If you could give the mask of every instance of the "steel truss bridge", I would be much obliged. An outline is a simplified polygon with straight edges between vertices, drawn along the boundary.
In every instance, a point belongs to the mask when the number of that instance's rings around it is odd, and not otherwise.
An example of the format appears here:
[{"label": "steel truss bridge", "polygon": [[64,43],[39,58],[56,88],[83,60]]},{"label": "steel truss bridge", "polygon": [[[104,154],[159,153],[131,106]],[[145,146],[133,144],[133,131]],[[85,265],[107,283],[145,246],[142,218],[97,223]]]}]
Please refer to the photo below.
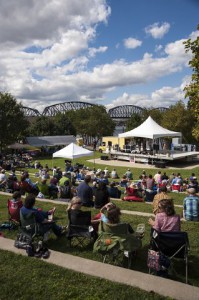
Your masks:
[{"label": "steel truss bridge", "polygon": [[[67,111],[73,110],[75,111],[77,110],[95,106],[95,104],[94,104],[83,102],[73,101],[75,102],[67,102],[55,104],[56,105],[47,106],[41,114],[37,109],[33,109],[28,107],[22,107],[22,109],[26,117],[48,116],[50,117],[54,116],[58,113],[63,113]],[[140,114],[142,113],[143,109],[142,107],[131,105],[122,105],[110,109],[109,108],[108,113],[113,120],[117,123],[122,123],[130,118],[133,113]],[[154,108],[159,110],[162,112],[167,110],[167,108],[162,107],[156,108]]]}]

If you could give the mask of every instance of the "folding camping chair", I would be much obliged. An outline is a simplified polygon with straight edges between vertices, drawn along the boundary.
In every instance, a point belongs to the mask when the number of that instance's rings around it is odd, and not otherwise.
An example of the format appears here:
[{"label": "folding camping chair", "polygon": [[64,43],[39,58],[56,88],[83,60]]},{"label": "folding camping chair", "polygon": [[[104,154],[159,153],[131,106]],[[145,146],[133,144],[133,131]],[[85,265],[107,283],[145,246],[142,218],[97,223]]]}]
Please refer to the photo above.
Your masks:
[{"label": "folding camping chair", "polygon": [[[189,243],[188,236],[187,232],[158,232],[154,230],[151,240],[151,249],[167,257],[170,261],[171,263],[174,258],[184,259],[185,263],[185,268],[186,284],[188,281],[188,259]],[[150,272],[150,267],[149,269],[149,274]]]},{"label": "folding camping chair", "polygon": [[127,258],[127,267],[130,268],[132,264],[132,258],[136,253],[137,249],[141,247],[141,239],[135,235],[129,232],[129,224],[125,223],[113,224],[105,223],[101,221],[100,226],[100,232],[99,236],[94,245],[94,252],[97,252],[101,254],[103,259],[103,263],[113,263],[117,265],[124,266],[126,260]]},{"label": "folding camping chair", "polygon": [[37,245],[38,241],[40,241],[45,242],[47,239],[50,232],[50,228],[48,231],[43,230],[41,225],[36,221],[35,214],[36,213],[32,212],[26,215],[23,215],[20,210],[20,233],[18,233],[22,236],[25,236],[30,242],[34,244],[34,241]]},{"label": "folding camping chair", "polygon": [[95,239],[97,234],[96,233],[91,225],[91,211],[72,210],[68,210],[68,218],[69,222],[68,227],[67,238],[70,243],[70,246],[74,245],[83,246],[81,247],[86,246],[88,239],[90,243]]},{"label": "folding camping chair", "polygon": [[23,205],[22,201],[21,200],[17,201],[14,201],[10,199],[8,199],[7,204],[8,212],[8,216],[10,225],[13,225],[15,227],[19,226],[20,222],[20,209]]}]

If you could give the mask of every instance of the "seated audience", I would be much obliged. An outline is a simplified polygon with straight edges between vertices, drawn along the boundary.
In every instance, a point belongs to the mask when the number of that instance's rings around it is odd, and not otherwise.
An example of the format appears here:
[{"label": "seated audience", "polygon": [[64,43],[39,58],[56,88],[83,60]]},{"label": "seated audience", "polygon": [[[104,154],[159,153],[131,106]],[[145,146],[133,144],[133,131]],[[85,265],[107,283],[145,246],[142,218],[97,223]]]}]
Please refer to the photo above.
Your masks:
[{"label": "seated audience", "polygon": [[4,189],[6,187],[7,177],[5,173],[5,170],[3,169],[1,169],[0,174],[0,189]]},{"label": "seated audience", "polygon": [[38,188],[35,188],[26,181],[26,175],[23,174],[21,177],[21,181],[19,182],[19,186],[20,192],[23,196],[24,195],[27,193],[32,193],[36,195],[38,195]]},{"label": "seated audience", "polygon": [[189,189],[190,188],[194,188],[197,193],[198,191],[198,182],[196,177],[194,176],[195,177],[191,177],[188,183],[187,188]]},{"label": "seated audience", "polygon": [[[108,203],[101,209],[100,214],[100,218],[98,219],[99,223],[99,230],[97,230],[101,233],[109,233],[111,229],[110,227],[121,224],[123,223],[120,221],[121,213],[120,208],[118,207],[113,203]],[[118,234],[118,236],[122,236],[124,240],[124,244],[125,250],[132,251],[132,252],[137,250],[141,247],[142,243],[139,237],[137,237],[134,233],[134,231],[130,224],[128,224],[128,232],[124,233]],[[106,226],[106,224],[111,226]],[[99,235],[99,239],[101,238]]]},{"label": "seated audience", "polygon": [[64,228],[58,225],[51,219],[50,221],[48,217],[50,215],[52,215],[53,218],[53,216],[55,209],[55,208],[47,212],[45,211],[43,211],[34,207],[35,205],[35,195],[33,194],[29,194],[25,199],[23,207],[21,209],[21,213],[24,217],[29,214],[32,213],[35,215],[36,222],[40,225],[38,229],[39,231],[39,233],[44,234],[50,230],[51,228],[52,230],[56,236],[61,236],[63,232]]},{"label": "seated audience", "polygon": [[155,182],[155,181],[151,174],[150,174],[146,180],[146,189],[151,190],[152,192]]},{"label": "seated audience", "polygon": [[108,188],[108,193],[110,198],[120,198],[121,196],[121,190],[119,190],[114,181],[112,182],[111,182]]},{"label": "seated audience", "polygon": [[155,183],[158,184],[161,182],[161,171],[158,171],[154,176]]},{"label": "seated audience", "polygon": [[47,185],[47,179],[42,179],[40,183],[38,183],[38,186],[37,184],[39,191],[38,196],[36,197],[42,198],[46,198],[47,200],[50,196],[48,183]]},{"label": "seated audience", "polygon": [[157,214],[158,210],[159,201],[165,199],[171,199],[171,197],[167,194],[167,190],[166,186],[161,186],[159,190],[159,193],[154,196],[153,203],[152,202],[153,209],[153,213],[156,214]]},{"label": "seated audience", "polygon": [[114,179],[118,179],[119,177],[115,168],[114,168],[111,173],[111,178]]},{"label": "seated audience", "polygon": [[158,204],[158,211],[155,217],[155,220],[151,219],[150,217],[149,222],[149,223],[152,227],[154,229],[159,232],[172,231],[180,231],[181,226],[180,225],[180,215],[175,214],[174,206],[172,201],[169,199],[162,199],[164,200],[160,200]]},{"label": "seated audience", "polygon": [[67,176],[67,172],[63,172],[62,176],[59,180],[58,186],[59,185],[61,187],[65,185],[66,181],[70,182],[70,179],[68,175]]},{"label": "seated audience", "polygon": [[17,221],[15,222],[20,222],[20,210],[23,205],[21,194],[19,191],[15,191],[12,196],[12,197],[8,203],[8,209],[11,219]]},{"label": "seated audience", "polygon": [[109,195],[106,184],[104,184],[106,183],[102,181],[98,183],[97,187],[94,191],[94,204],[95,208],[100,208],[102,207],[110,201]]},{"label": "seated audience", "polygon": [[97,178],[97,182],[99,183],[100,182],[104,182],[107,186],[109,183],[108,179],[105,175],[105,172],[103,171],[102,170],[99,176],[99,178]]},{"label": "seated audience", "polygon": [[184,218],[188,221],[199,221],[199,198],[196,194],[196,190],[194,188],[190,188],[186,191],[188,192],[188,196],[184,198],[183,205],[183,212]]},{"label": "seated audience", "polygon": [[90,175],[86,175],[84,181],[80,183],[78,187],[77,188],[77,196],[80,197],[81,201],[83,206],[89,207],[93,207],[94,206],[93,197],[93,192],[92,187],[89,186],[89,184],[91,181],[91,177]]},{"label": "seated audience", "polygon": [[15,191],[19,191],[19,182],[17,180],[16,176],[12,175],[14,174],[9,174],[9,176],[8,176],[5,188],[7,192],[14,193]]},{"label": "seated audience", "polygon": [[126,175],[123,175],[120,181],[120,183],[119,183],[121,187],[126,187],[129,180],[127,179]]},{"label": "seated audience", "polygon": [[124,175],[126,175],[127,179],[132,180],[133,178],[133,174],[129,168]]},{"label": "seated audience", "polygon": [[105,167],[104,172],[105,177],[108,178],[110,177],[109,171],[107,167]]},{"label": "seated audience", "polygon": [[126,196],[131,196],[140,197],[140,193],[138,192],[138,188],[136,184],[132,183],[130,184],[128,184],[125,191]]}]

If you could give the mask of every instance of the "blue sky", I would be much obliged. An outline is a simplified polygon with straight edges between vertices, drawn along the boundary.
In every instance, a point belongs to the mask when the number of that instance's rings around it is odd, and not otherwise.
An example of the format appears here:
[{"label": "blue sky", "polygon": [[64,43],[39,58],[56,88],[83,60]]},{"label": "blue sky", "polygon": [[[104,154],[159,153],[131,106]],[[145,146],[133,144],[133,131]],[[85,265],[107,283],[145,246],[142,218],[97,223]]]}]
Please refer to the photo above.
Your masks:
[{"label": "blue sky", "polygon": [[10,92],[25,106],[38,109],[41,113],[46,106],[67,101],[82,101],[106,105],[107,109],[120,105],[129,104],[145,107],[167,107],[174,104],[179,100],[184,100],[183,88],[190,81],[191,69],[187,66],[192,54],[184,52],[183,41],[189,38],[195,39],[199,34],[196,29],[199,22],[199,2],[195,0],[101,0],[35,0],[31,1],[21,0],[0,0],[0,90]]}]

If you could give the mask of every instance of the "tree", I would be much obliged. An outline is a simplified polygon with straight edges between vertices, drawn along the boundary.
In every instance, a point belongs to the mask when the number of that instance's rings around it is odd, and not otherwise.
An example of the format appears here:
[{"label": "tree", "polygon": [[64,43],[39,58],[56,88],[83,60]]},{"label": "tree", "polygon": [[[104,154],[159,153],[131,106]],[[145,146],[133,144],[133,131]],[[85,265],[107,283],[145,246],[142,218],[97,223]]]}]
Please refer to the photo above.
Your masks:
[{"label": "tree", "polygon": [[137,127],[142,124],[142,117],[141,115],[137,113],[133,113],[128,121],[127,120],[126,127],[126,131],[129,131]]},{"label": "tree", "polygon": [[149,116],[160,125],[161,125],[162,117],[164,113],[158,109],[151,107],[149,108],[144,108],[144,110],[143,110],[141,115],[142,119],[142,121],[145,121]]},{"label": "tree", "polygon": [[[194,127],[192,131],[193,136],[199,141],[199,36],[194,40],[188,39],[185,43],[184,41],[185,47],[185,51],[188,52],[192,51],[192,58],[189,62],[189,66],[191,67],[193,72],[192,76],[191,81],[185,88],[185,98],[189,98],[188,103],[188,107],[192,112],[196,118],[196,122]],[[198,31],[199,29],[199,24],[197,27]]]},{"label": "tree", "polygon": [[54,120],[56,128],[56,134],[59,135],[76,135],[76,130],[71,120],[73,118],[70,118],[70,114],[66,113],[58,113],[54,118]]},{"label": "tree", "polygon": [[196,142],[196,141],[191,134],[196,121],[193,114],[192,113],[185,105],[182,101],[178,101],[175,105],[170,106],[170,108],[163,113],[162,117],[161,126],[170,130],[180,132],[182,133],[183,142],[192,144]]},{"label": "tree", "polygon": [[91,137],[95,138],[96,136],[99,140],[102,136],[112,135],[114,131],[115,127],[115,123],[114,122],[108,114],[103,106],[97,105],[95,106],[86,108],[77,110],[78,111],[72,112],[70,113],[72,121],[77,133],[81,135],[81,136],[85,138],[90,136]]},{"label": "tree", "polygon": [[7,93],[0,92],[0,151],[2,152],[3,149],[7,146],[23,138],[25,134],[25,130],[28,126],[28,122],[25,117],[23,112],[21,103],[18,104],[17,101],[11,94]]},{"label": "tree", "polygon": [[55,123],[53,117],[39,116],[38,118],[37,116],[31,124],[29,130],[29,134],[27,135],[34,136],[47,136],[56,135],[56,128]]}]

